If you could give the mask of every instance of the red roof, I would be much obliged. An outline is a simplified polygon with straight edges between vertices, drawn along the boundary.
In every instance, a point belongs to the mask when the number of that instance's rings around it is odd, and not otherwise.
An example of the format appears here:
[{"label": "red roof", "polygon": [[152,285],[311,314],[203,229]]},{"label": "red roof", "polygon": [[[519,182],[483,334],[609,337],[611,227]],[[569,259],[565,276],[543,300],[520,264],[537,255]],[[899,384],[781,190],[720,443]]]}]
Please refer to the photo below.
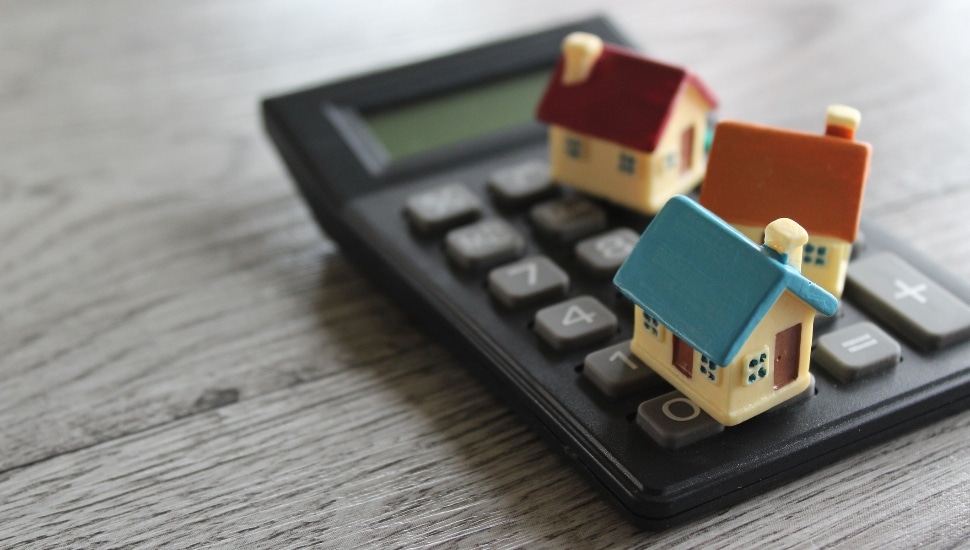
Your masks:
[{"label": "red roof", "polygon": [[778,218],[785,217],[795,220],[810,234],[835,237],[852,242],[857,236],[863,192],[870,164],[871,146],[851,139],[793,131],[739,122],[727,121],[718,123],[700,196],[700,203],[731,224],[763,226]]},{"label": "red roof", "polygon": [[565,86],[560,82],[564,61],[560,58],[538,107],[537,118],[546,123],[556,125],[643,151],[651,152],[655,149],[672,111],[675,100],[688,84],[693,84],[711,107],[716,107],[717,101],[711,92],[696,76],[682,68],[662,64],[616,46],[605,44],[602,53],[592,70],[588,80],[580,84]]}]

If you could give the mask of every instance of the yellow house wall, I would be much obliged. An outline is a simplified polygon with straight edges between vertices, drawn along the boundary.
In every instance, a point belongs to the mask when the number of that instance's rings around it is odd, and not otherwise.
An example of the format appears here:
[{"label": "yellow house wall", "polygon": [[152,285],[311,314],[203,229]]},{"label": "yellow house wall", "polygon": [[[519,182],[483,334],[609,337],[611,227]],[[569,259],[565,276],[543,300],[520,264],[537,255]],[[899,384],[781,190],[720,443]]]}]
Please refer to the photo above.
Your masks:
[{"label": "yellow house wall", "polygon": [[[673,350],[673,336],[666,328],[661,327],[661,339],[644,329],[642,308],[635,308],[636,319],[631,351],[646,364],[720,423],[727,425],[735,425],[767,410],[797,395],[810,385],[809,370],[814,314],[814,310],[786,290],[748,338],[738,355],[726,367],[715,369],[716,381],[712,381],[700,371],[702,357],[695,350],[692,377],[688,379],[672,364]],[[776,391],[773,384],[773,374],[776,334],[799,323],[803,325],[797,379]],[[768,374],[762,379],[750,385],[745,384],[748,372],[746,367],[747,355],[762,351],[766,346],[768,357]]]},{"label": "yellow house wall", "polygon": [[[615,143],[570,131],[557,126],[551,126],[549,133],[551,176],[554,181],[631,208],[642,210],[648,202],[647,198],[650,191],[650,183],[647,168],[649,164],[650,154],[619,146]],[[619,171],[619,158],[621,153],[627,153],[634,157],[636,165],[633,175]],[[582,144],[580,158],[574,158],[566,154],[566,139],[569,137],[579,138]]]},{"label": "yellow house wall", "polygon": [[[710,109],[703,97],[691,84],[678,98],[664,132],[653,154],[651,171],[654,190],[650,207],[652,212],[658,211],[668,199],[677,194],[688,192],[700,183],[706,172],[706,153],[704,144],[708,126],[707,115]],[[690,126],[694,126],[691,169],[687,172],[682,173],[680,157],[682,134]]]},{"label": "yellow house wall", "polygon": [[[853,244],[838,238],[810,234],[808,243],[815,248],[826,247],[826,262],[824,266],[813,264],[803,263],[801,269],[803,275],[838,298],[842,296],[849,261]],[[764,228],[760,227],[744,225],[733,225],[736,229],[755,242],[759,244],[763,243]]]},{"label": "yellow house wall", "polygon": [[[688,192],[702,180],[706,166],[705,161],[704,141],[707,128],[707,105],[700,94],[692,85],[677,99],[664,133],[653,154],[617,145],[613,142],[574,132],[556,125],[550,126],[549,137],[551,176],[554,180],[587,193],[648,214],[654,214],[675,194]],[[680,170],[680,142],[683,131],[692,123],[695,129],[692,156],[692,169],[683,175]],[[579,138],[583,144],[580,158],[574,158],[566,154],[566,137]],[[636,166],[634,174],[619,171],[619,157],[622,152],[635,157]]]}]

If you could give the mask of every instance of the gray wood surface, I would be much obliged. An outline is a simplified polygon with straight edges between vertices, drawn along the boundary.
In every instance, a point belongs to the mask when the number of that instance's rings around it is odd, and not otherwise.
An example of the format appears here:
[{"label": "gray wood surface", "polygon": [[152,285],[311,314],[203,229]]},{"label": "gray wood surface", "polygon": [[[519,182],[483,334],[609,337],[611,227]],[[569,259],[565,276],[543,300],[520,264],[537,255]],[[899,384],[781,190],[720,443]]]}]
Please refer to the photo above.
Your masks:
[{"label": "gray wood surface", "polygon": [[721,97],[720,116],[817,131],[827,103],[848,103],[864,112],[860,136],[876,148],[865,211],[962,277],[970,279],[970,182],[970,32],[970,4],[956,2],[621,1],[601,3],[581,0],[437,2],[78,1],[2,0],[0,23],[0,547],[180,546],[493,547],[855,547],[966,546],[970,540],[970,412],[945,419],[710,517],[655,535],[632,528],[494,396],[375,290],[315,226],[259,125],[257,99],[302,86],[431,56],[602,11],[630,36],[657,57],[695,68]]}]

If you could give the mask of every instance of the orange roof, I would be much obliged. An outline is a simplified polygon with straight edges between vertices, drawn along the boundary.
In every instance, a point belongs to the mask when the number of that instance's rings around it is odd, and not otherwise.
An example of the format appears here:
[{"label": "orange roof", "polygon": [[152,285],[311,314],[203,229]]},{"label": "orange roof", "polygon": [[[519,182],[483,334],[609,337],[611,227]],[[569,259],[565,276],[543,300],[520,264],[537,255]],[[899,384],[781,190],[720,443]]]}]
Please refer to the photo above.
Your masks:
[{"label": "orange roof", "polygon": [[700,198],[700,203],[731,224],[763,226],[778,218],[785,217],[795,220],[811,234],[836,237],[853,243],[857,235],[862,197],[869,169],[871,145],[843,138],[799,132],[725,120],[717,125]]}]

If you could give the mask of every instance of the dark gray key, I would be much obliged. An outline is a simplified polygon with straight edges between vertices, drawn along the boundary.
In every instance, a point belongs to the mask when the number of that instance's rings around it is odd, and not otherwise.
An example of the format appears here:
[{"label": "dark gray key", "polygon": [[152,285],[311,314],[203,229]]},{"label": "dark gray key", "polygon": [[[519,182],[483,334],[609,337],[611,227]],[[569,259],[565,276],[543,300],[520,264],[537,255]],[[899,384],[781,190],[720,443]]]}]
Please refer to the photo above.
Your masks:
[{"label": "dark gray key", "polygon": [[497,265],[519,257],[525,252],[525,239],[510,225],[501,219],[488,219],[450,231],[445,238],[446,254],[459,266],[466,269],[483,269]]},{"label": "dark gray key", "polygon": [[545,256],[534,256],[493,269],[488,276],[488,289],[493,296],[506,306],[513,309],[561,297],[568,291],[569,279],[567,273]]},{"label": "dark gray key", "polygon": [[575,251],[578,259],[585,268],[595,275],[601,277],[612,277],[626,259],[640,238],[639,234],[629,228],[619,228],[582,240],[576,246]]},{"label": "dark gray key", "polygon": [[480,199],[468,189],[460,184],[451,184],[411,195],[406,199],[405,212],[413,228],[423,234],[439,233],[446,230],[476,220],[481,214],[482,206]]},{"label": "dark gray key", "polygon": [[812,359],[831,374],[842,381],[847,382],[885,370],[896,365],[899,361],[901,350],[900,345],[880,328],[871,322],[861,322],[820,337],[812,354]]},{"label": "dark gray key", "polygon": [[540,310],[535,315],[534,329],[541,338],[553,348],[560,351],[576,348],[608,338],[615,333],[617,325],[617,317],[595,298],[588,296],[580,296]]},{"label": "dark gray key", "polygon": [[606,395],[612,397],[620,397],[649,387],[664,382],[662,378],[630,352],[630,339],[592,353],[585,358],[583,375],[601,390]]},{"label": "dark gray key", "polygon": [[563,243],[569,243],[605,229],[607,224],[606,213],[600,206],[580,196],[574,196],[542,203],[533,207],[530,212],[530,219],[535,228],[544,236]]},{"label": "dark gray key", "polygon": [[510,207],[520,207],[549,196],[558,190],[550,179],[550,169],[548,163],[538,160],[531,160],[503,168],[492,173],[488,182],[488,190],[499,204]]},{"label": "dark gray key", "polygon": [[722,432],[724,427],[677,390],[675,391],[641,403],[637,411],[637,425],[659,445],[664,448],[674,450]]},{"label": "dark gray key", "polygon": [[948,291],[894,254],[884,252],[872,255],[850,264],[847,280],[847,293],[853,302],[895,330],[898,334],[918,347],[925,350],[936,349],[959,342],[970,336],[970,307]]}]

